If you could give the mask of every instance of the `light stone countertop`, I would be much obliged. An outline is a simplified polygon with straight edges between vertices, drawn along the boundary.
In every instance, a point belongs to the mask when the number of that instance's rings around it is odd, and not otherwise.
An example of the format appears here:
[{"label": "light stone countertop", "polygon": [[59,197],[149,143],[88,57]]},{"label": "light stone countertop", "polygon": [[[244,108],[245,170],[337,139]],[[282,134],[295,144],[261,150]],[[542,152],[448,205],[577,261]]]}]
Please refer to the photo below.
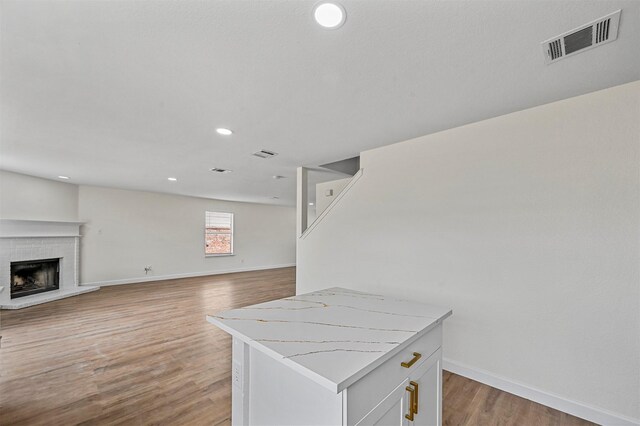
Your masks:
[{"label": "light stone countertop", "polygon": [[402,346],[415,340],[426,333],[452,314],[451,309],[335,287],[264,303],[209,315],[208,321],[254,348],[277,360],[337,394],[401,350]]}]

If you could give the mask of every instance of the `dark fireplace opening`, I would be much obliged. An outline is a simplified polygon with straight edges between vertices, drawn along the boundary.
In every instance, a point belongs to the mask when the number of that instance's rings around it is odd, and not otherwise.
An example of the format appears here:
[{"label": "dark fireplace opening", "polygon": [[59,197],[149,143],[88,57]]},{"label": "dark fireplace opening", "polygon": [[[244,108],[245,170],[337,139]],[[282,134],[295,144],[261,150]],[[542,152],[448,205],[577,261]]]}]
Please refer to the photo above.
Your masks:
[{"label": "dark fireplace opening", "polygon": [[59,274],[60,258],[55,259],[48,259],[27,261],[15,262],[11,262],[11,292],[10,294],[12,299],[40,293],[59,289]]}]

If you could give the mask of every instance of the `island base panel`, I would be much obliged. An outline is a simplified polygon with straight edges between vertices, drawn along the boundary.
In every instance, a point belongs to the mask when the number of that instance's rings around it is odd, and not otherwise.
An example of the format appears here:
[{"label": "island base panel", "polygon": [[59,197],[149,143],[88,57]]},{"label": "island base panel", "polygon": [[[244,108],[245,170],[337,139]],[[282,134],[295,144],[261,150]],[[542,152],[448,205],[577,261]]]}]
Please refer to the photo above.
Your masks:
[{"label": "island base panel", "polygon": [[232,377],[233,387],[232,400],[232,422],[233,426],[248,425],[277,425],[281,426],[318,425],[342,425],[343,393],[336,394],[291,369],[287,366],[234,338],[234,362],[242,360],[242,376],[249,379],[243,381],[243,389],[238,388],[236,380]]},{"label": "island base panel", "polygon": [[[232,374],[233,392],[232,424],[236,426],[243,425],[276,425],[280,426],[319,425],[357,425],[440,426],[442,417],[442,352],[440,348],[408,369],[404,379],[399,380],[393,376],[382,377],[375,372],[385,371],[384,365],[340,393],[336,394],[278,361],[251,347],[234,337]],[[394,389],[363,412],[360,401],[376,394],[375,389],[387,387],[392,384]],[[439,344],[442,330],[438,327],[422,339],[430,340],[436,337]],[[411,414],[415,399],[416,413]],[[395,357],[386,362],[398,363]],[[408,414],[413,420],[407,419]]]}]

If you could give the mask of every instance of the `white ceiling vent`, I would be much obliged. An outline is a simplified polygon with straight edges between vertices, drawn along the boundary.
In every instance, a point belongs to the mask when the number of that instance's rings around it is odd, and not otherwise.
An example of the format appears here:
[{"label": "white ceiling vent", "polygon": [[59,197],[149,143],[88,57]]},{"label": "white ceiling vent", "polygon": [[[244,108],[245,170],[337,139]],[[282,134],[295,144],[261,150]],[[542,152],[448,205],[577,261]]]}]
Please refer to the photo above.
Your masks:
[{"label": "white ceiling vent", "polygon": [[279,155],[277,153],[262,149],[264,150],[261,150],[252,154],[253,155],[262,158],[270,158],[274,156]]},{"label": "white ceiling vent", "polygon": [[546,63],[549,64],[561,59],[607,43],[617,39],[618,28],[621,10],[618,10],[606,16],[567,32],[542,42],[542,47]]},{"label": "white ceiling vent", "polygon": [[228,173],[232,172],[231,170],[219,168],[214,168],[210,169],[210,171],[218,173]]}]

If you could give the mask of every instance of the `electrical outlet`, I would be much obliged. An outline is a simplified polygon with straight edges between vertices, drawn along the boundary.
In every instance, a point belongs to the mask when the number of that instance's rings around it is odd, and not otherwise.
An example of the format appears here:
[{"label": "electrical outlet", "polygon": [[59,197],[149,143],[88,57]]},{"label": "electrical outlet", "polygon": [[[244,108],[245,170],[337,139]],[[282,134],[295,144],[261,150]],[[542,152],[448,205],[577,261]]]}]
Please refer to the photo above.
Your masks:
[{"label": "electrical outlet", "polygon": [[237,361],[233,361],[232,366],[232,385],[237,387],[240,389],[244,388],[243,387],[242,374],[242,365]]}]

